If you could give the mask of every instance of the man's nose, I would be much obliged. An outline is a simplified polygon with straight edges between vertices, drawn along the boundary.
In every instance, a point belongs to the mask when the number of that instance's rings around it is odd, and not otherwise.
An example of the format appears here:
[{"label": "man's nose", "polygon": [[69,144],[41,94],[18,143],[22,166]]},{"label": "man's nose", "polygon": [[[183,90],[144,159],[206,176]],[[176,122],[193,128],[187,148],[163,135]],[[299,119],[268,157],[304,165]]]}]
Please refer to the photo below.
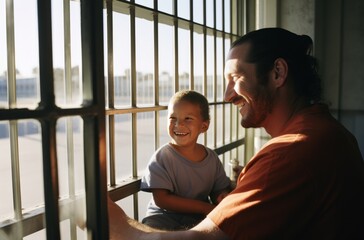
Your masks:
[{"label": "man's nose", "polygon": [[237,95],[236,91],[234,89],[234,85],[230,83],[227,86],[226,91],[225,89],[224,100],[227,102],[232,102],[232,101]]}]

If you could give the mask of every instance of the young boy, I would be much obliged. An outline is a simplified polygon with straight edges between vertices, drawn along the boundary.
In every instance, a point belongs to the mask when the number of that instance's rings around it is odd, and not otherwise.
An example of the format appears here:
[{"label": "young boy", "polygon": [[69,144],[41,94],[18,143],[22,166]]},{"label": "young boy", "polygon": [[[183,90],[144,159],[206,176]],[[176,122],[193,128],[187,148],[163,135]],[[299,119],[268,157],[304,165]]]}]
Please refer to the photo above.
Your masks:
[{"label": "young boy", "polygon": [[153,197],[148,206],[147,215],[141,222],[152,227],[167,230],[174,230],[187,229],[192,227],[201,221],[230,190],[230,182],[216,153],[212,150],[198,143],[197,142],[199,135],[207,131],[210,123],[209,108],[207,99],[201,94],[197,92],[189,90],[185,90],[176,93],[171,99],[168,106],[168,132],[172,142],[166,144],[161,147],[154,153],[149,162],[146,175],[142,179],[141,190],[145,191],[152,192]]}]

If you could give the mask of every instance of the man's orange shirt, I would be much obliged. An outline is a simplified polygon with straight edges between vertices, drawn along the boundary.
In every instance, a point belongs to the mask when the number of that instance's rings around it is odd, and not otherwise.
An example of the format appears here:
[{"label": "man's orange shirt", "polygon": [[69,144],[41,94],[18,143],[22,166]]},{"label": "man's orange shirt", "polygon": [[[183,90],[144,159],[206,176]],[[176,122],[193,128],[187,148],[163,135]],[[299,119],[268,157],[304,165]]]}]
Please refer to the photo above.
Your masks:
[{"label": "man's orange shirt", "polygon": [[348,239],[359,238],[364,239],[364,180],[364,163],[355,138],[335,119],[331,116],[326,106],[322,105],[314,105],[301,111],[289,122],[281,135],[272,139],[254,156],[243,170],[239,177],[236,189],[219,204],[208,216],[216,225],[232,239]]}]

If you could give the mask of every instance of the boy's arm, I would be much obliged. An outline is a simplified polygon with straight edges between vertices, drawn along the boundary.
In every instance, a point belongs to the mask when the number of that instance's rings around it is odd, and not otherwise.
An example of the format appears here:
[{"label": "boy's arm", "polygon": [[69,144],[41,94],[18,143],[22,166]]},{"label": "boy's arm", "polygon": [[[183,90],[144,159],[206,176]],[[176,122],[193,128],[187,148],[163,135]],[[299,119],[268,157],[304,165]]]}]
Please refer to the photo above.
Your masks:
[{"label": "boy's arm", "polygon": [[140,223],[135,220],[129,218],[121,208],[110,199],[109,199],[108,203],[109,217],[109,226],[110,234],[109,239],[112,240],[177,240],[183,240],[187,239],[192,240],[226,240],[230,239],[215,225],[209,218],[206,218],[200,223],[192,229],[184,231],[176,231],[166,232],[154,229]]},{"label": "boy's arm", "polygon": [[213,204],[217,205],[218,204],[222,201],[222,199],[226,197],[234,188],[233,184],[230,185],[230,186],[218,192],[215,192],[210,194],[210,198]]},{"label": "boy's arm", "polygon": [[202,214],[207,215],[215,206],[215,205],[202,201],[193,199],[185,198],[178,196],[165,189],[152,189],[153,197],[155,202],[158,207],[171,211],[186,213],[191,213]]},{"label": "boy's arm", "polygon": [[220,203],[230,192],[231,191],[226,190],[224,191],[223,191],[218,194],[213,194],[210,196],[212,203],[216,204],[216,205]]},{"label": "boy's arm", "polygon": [[[222,199],[226,197],[231,191],[235,189],[236,185],[236,180],[231,180],[230,183],[230,185],[226,188],[220,191],[211,193],[210,196],[211,202],[217,205],[218,204],[222,201]],[[233,173],[236,177],[234,178],[237,178],[241,172],[244,167],[239,165],[238,165],[233,168]],[[221,181],[217,179],[216,181]]]}]

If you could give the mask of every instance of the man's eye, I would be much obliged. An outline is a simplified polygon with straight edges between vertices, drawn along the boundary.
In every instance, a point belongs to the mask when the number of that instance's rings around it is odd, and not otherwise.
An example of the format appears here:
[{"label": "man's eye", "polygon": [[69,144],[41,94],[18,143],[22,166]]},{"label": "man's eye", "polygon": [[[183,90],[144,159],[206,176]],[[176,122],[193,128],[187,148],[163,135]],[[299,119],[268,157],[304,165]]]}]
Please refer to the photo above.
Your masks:
[{"label": "man's eye", "polygon": [[240,76],[234,76],[233,79],[234,82],[236,82],[242,77]]}]

